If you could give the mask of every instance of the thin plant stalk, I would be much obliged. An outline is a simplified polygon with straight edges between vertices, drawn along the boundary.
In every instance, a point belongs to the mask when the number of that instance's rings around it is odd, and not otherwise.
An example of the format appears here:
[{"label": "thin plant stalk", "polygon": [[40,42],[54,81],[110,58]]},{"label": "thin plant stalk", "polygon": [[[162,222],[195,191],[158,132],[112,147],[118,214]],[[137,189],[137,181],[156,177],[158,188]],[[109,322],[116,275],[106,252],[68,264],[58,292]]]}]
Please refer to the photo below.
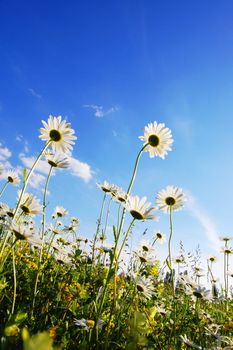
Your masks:
[{"label": "thin plant stalk", "polygon": [[103,212],[106,198],[106,192],[105,192],[102,203],[100,213],[98,220],[97,227],[93,242],[92,253],[92,266],[94,262],[95,248],[96,241],[98,236],[101,224]]},{"label": "thin plant stalk", "polygon": [[2,196],[6,188],[9,183],[9,181],[6,181],[6,182],[2,188],[0,192],[0,198]]},{"label": "thin plant stalk", "polygon": [[[95,326],[94,327],[92,333],[93,337],[96,332],[96,324],[99,317],[101,313],[104,303],[108,285],[109,281],[111,277],[110,271],[112,270],[113,264],[116,258],[116,253],[120,236],[122,229],[124,221],[125,214],[126,212],[126,208],[124,208],[122,212],[121,218],[117,233],[115,239],[115,244],[113,254],[107,274],[104,286],[100,303],[97,309]],[[137,172],[139,161],[142,154],[142,153],[148,145],[148,143],[142,147],[137,156],[134,167],[132,176],[127,190],[126,194],[129,195],[133,185]],[[117,260],[115,263],[117,264]]]},{"label": "thin plant stalk", "polygon": [[17,283],[16,271],[15,258],[15,250],[13,245],[12,250],[12,255],[13,271],[13,277],[14,285],[13,294],[13,298],[12,305],[11,314],[10,316],[14,314],[15,305],[16,299]]},{"label": "thin plant stalk", "polygon": [[42,264],[42,259],[44,247],[45,230],[46,220],[46,198],[48,186],[50,178],[52,171],[53,166],[51,166],[46,180],[43,198],[43,214],[42,223],[41,246],[38,264],[38,268],[36,278],[34,289],[33,299],[32,308],[32,317],[33,315],[33,314],[35,303],[37,293],[37,289],[39,280],[39,276],[41,272],[41,266],[42,268],[41,262]]},{"label": "thin plant stalk", "polygon": [[48,147],[52,141],[51,139],[50,142],[49,140],[41,151],[31,168],[24,182],[23,188],[22,188],[18,202],[16,208],[14,212],[13,219],[16,217],[17,213],[21,203],[22,198],[24,194],[29,181],[32,174],[36,166],[44,153],[44,152]]},{"label": "thin plant stalk", "polygon": [[171,274],[172,286],[173,296],[175,296],[175,291],[174,274],[172,264],[172,249],[171,244],[173,232],[172,217],[172,206],[170,206],[169,214],[170,230],[170,234],[168,244],[168,249],[169,257],[168,255],[169,263],[169,267]]}]

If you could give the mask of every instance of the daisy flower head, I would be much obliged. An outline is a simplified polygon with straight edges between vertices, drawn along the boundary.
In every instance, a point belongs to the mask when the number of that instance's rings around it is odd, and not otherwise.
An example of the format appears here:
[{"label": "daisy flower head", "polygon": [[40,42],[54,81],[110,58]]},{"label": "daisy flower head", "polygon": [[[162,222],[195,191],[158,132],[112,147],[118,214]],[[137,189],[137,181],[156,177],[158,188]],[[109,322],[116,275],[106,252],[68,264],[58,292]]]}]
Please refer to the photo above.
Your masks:
[{"label": "daisy flower head", "polygon": [[165,234],[163,234],[160,230],[156,230],[158,231],[155,231],[153,236],[154,240],[160,242],[158,243],[162,244],[166,242],[166,238]]},{"label": "daisy flower head", "polygon": [[8,183],[13,184],[11,185],[16,186],[20,184],[20,179],[16,171],[12,170],[8,170],[10,171],[7,171],[6,176]]},{"label": "daisy flower head", "polygon": [[68,168],[70,164],[68,160],[68,158],[64,157],[61,153],[57,153],[53,154],[51,151],[47,151],[45,154],[45,157],[48,163],[51,167],[60,168]]},{"label": "daisy flower head", "polygon": [[[25,215],[35,215],[40,214],[43,212],[43,208],[39,201],[35,196],[30,193],[25,192],[21,198],[20,207],[24,214]],[[22,191],[18,191],[18,198],[20,198],[21,192]]]},{"label": "daisy flower head", "polygon": [[50,115],[47,122],[46,122],[42,119],[42,123],[44,127],[39,129],[39,130],[41,134],[39,138],[44,141],[51,142],[51,146],[54,152],[70,153],[70,152],[73,148],[74,142],[77,138],[74,134],[74,130],[72,129],[70,124],[66,120],[62,120],[62,116],[55,117],[51,115]]},{"label": "daisy flower head", "polygon": [[14,214],[14,210],[15,210],[14,208],[10,208],[7,204],[3,203],[0,203],[0,214],[2,215],[10,217],[8,218],[13,218]]},{"label": "daisy flower head", "polygon": [[137,249],[145,254],[148,254],[153,253],[155,249],[154,248],[149,241],[145,240],[141,240],[143,241],[140,241],[139,245],[139,249]]},{"label": "daisy flower head", "polygon": [[56,218],[61,217],[59,218],[66,216],[68,213],[66,209],[64,207],[60,206],[56,206],[54,212],[52,216],[54,218]]},{"label": "daisy flower head", "polygon": [[233,237],[229,236],[221,236],[219,237],[220,241],[222,241],[226,243],[230,241],[230,239],[231,241]]},{"label": "daisy flower head", "polygon": [[112,192],[113,196],[113,199],[120,203],[125,203],[127,199],[128,196],[126,192],[122,189],[119,187],[115,185],[114,187],[114,191]]},{"label": "daisy flower head", "polygon": [[222,247],[221,250],[221,252],[227,255],[233,254],[233,248],[231,247]]},{"label": "daisy flower head", "polygon": [[153,157],[158,156],[164,159],[170,149],[171,151],[171,146],[173,142],[172,136],[171,132],[169,128],[166,128],[164,123],[157,123],[155,120],[154,123],[149,123],[144,129],[144,135],[139,137],[140,140],[144,141],[145,151],[148,151],[149,153],[150,158],[155,158]]},{"label": "daisy flower head", "polygon": [[116,188],[115,190],[115,185],[111,184],[106,181],[102,182],[104,183],[98,183],[96,184],[98,188],[105,192],[106,193],[112,195],[114,195]]},{"label": "daisy flower head", "polygon": [[138,275],[133,277],[136,288],[139,294],[140,295],[144,298],[147,299],[151,299],[154,294],[155,289],[153,283],[152,279],[147,277]]},{"label": "daisy flower head", "polygon": [[16,224],[13,221],[11,225],[9,228],[15,236],[17,239],[22,240],[28,240],[32,235],[32,233],[24,226]]},{"label": "daisy flower head", "polygon": [[185,200],[186,200],[182,189],[177,187],[171,186],[167,186],[167,187],[159,192],[158,191],[157,198],[157,202],[159,209],[163,210],[165,213],[169,213],[172,208],[173,211],[177,211],[181,209],[182,209]]},{"label": "daisy flower head", "polygon": [[151,214],[157,209],[154,207],[150,207],[151,203],[147,201],[147,197],[143,197],[141,200],[138,196],[129,196],[125,205],[126,208],[130,213],[134,219],[139,220],[153,220],[157,221],[158,219],[159,218]]},{"label": "daisy flower head", "polygon": [[217,257],[213,255],[209,255],[207,258],[208,261],[212,263],[218,262],[217,261]]}]

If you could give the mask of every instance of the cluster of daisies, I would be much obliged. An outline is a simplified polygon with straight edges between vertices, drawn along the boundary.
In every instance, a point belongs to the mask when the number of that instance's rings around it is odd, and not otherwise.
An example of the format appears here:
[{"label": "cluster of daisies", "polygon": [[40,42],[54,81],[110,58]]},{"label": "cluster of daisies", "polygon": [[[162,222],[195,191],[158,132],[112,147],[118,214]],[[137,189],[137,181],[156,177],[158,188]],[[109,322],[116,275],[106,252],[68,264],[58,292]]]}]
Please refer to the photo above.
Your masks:
[{"label": "cluster of daisies", "polygon": [[185,197],[183,192],[181,188],[176,187],[172,186],[168,186],[157,194],[157,205],[151,207],[151,202],[147,201],[147,197],[140,198],[137,196],[133,196],[128,194],[121,188],[116,185],[108,183],[106,180],[102,183],[98,183],[97,186],[108,195],[110,195],[114,201],[121,203],[131,215],[135,220],[153,220],[157,221],[158,217],[154,215],[154,212],[159,209],[163,210],[165,213],[169,213],[172,210],[176,211],[182,209],[185,201]]},{"label": "cluster of daisies", "polygon": [[[47,122],[42,121],[44,127],[40,129],[41,136],[39,136],[46,144],[30,170],[24,173],[23,187],[18,192],[17,203],[15,208],[9,208],[7,204],[3,203],[0,203],[0,219],[2,224],[15,234],[16,238],[20,237],[26,239],[31,235],[32,231],[35,231],[35,226],[26,224],[35,216],[44,214],[47,203],[44,200],[42,205],[38,198],[33,194],[25,191],[33,171],[36,166],[41,159],[45,160],[49,166],[48,176],[56,168],[64,169],[69,167],[71,152],[76,137],[72,128],[61,116],[55,117],[50,115]],[[19,174],[22,169],[6,169],[2,163],[0,166],[0,170],[1,178],[6,181],[0,192],[0,197],[3,196],[8,184],[15,186],[20,185],[21,180]],[[73,232],[78,225],[75,219],[63,230]],[[60,210],[57,206],[56,217],[64,217],[66,213],[60,206]]]}]

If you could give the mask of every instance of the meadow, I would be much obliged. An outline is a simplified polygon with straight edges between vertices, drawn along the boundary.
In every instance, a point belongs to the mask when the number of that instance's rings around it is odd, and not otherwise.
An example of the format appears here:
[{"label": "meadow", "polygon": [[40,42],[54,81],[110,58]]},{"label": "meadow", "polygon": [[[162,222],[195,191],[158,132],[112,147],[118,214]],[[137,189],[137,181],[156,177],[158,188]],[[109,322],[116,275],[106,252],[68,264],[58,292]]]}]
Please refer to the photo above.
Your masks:
[{"label": "meadow", "polygon": [[[198,250],[192,253],[185,253],[185,241],[180,247],[180,256],[173,256],[173,221],[177,211],[182,209],[187,199],[182,189],[171,185],[160,190],[156,196],[156,202],[152,204],[144,197],[140,198],[131,194],[142,156],[165,158],[168,152],[172,150],[172,131],[162,123],[153,122],[145,126],[143,135],[139,137],[142,142],[141,148],[136,156],[134,169],[129,169],[129,180],[128,188],[124,190],[117,185],[105,181],[97,184],[97,191],[102,191],[103,199],[100,205],[96,228],[91,239],[79,235],[79,217],[69,217],[66,209],[60,206],[55,206],[52,217],[48,216],[48,194],[51,177],[55,169],[69,168],[69,160],[67,155],[71,152],[76,140],[75,132],[69,123],[60,117],[49,116],[47,122],[43,121],[39,137],[44,144],[31,169],[25,169],[20,175],[16,170],[0,167],[2,176],[0,194],[1,198],[0,209],[0,314],[1,350],[98,349],[149,349],[166,350],[185,349],[233,349],[233,304],[231,282],[233,275],[230,265],[230,256],[233,252],[230,245],[231,237],[227,236],[220,237],[224,259],[223,274],[223,283],[219,283],[212,270],[217,257],[210,255],[206,262],[207,272],[200,263],[201,258]],[[155,231],[151,241],[146,240],[142,232],[140,244],[136,248],[130,249],[128,241],[139,221],[156,221],[159,211],[165,212],[170,230],[167,238],[162,231]],[[49,164],[49,171],[41,199],[28,191],[31,176],[42,158]],[[17,186],[15,207],[11,208],[3,201],[9,186]],[[156,251],[161,243],[167,245],[167,257],[164,262],[157,259]],[[117,214],[113,223],[111,237],[107,233],[110,211],[114,209]],[[69,220],[69,224],[64,224],[64,218]]]}]

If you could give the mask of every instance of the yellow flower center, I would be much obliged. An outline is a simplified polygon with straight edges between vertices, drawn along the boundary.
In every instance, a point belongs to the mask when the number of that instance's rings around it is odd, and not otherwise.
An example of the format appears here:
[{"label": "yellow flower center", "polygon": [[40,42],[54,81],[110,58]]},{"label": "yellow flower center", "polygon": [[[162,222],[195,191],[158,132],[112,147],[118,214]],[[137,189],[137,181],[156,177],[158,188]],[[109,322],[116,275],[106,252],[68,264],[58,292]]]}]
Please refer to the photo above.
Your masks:
[{"label": "yellow flower center", "polygon": [[49,134],[51,140],[55,142],[59,142],[60,141],[62,137],[60,132],[58,130],[52,129]]},{"label": "yellow flower center", "polygon": [[91,320],[87,320],[86,323],[87,326],[90,327],[94,327],[95,321]]},{"label": "yellow flower center", "polygon": [[149,136],[148,140],[149,144],[153,147],[157,147],[159,145],[160,141],[159,137],[157,135],[153,134]]}]

